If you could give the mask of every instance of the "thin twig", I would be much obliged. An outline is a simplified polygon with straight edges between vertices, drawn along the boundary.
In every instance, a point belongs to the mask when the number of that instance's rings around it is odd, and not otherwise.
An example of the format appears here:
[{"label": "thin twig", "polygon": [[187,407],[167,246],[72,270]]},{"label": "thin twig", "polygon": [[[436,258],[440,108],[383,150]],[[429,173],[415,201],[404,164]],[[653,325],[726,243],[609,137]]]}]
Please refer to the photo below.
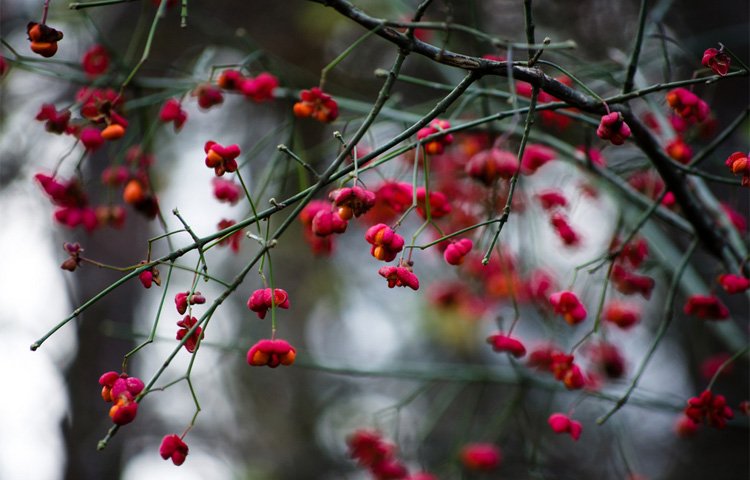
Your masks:
[{"label": "thin twig", "polygon": [[316,180],[320,178],[320,174],[309,164],[303,160],[297,155],[293,152],[284,144],[277,145],[277,150],[282,152],[294,160],[304,168],[310,173],[311,173]]},{"label": "thin twig", "polygon": [[192,229],[179,212],[177,208],[174,208],[172,212],[178,219],[183,225],[185,230],[191,237],[194,241],[197,246],[196,248],[198,252],[200,260],[203,266],[202,265],[203,274],[208,272],[207,264],[205,259],[203,250],[200,238],[194,233]]},{"label": "thin twig", "polygon": [[539,91],[538,87],[532,87],[531,101],[527,115],[523,134],[521,138],[519,149],[517,157],[519,162],[518,167],[516,171],[510,180],[509,191],[503,211],[502,215],[498,222],[498,227],[482,260],[482,264],[485,265],[489,264],[491,254],[499,238],[500,233],[510,217],[512,200],[514,196],[516,186],[521,170],[521,160],[523,156],[531,128],[534,122],[534,113]]},{"label": "thin twig", "polygon": [[68,7],[69,9],[76,10],[94,7],[104,6],[117,4],[122,3],[127,3],[136,1],[138,0],[95,0],[97,1],[85,2],[74,2],[69,4]]},{"label": "thin twig", "polygon": [[[535,25],[533,21],[532,8],[532,0],[524,0],[524,10],[525,30],[527,43],[531,45],[535,44],[535,36],[534,32],[535,28]],[[530,62],[535,56],[535,50],[529,45],[528,52],[528,58]]]}]

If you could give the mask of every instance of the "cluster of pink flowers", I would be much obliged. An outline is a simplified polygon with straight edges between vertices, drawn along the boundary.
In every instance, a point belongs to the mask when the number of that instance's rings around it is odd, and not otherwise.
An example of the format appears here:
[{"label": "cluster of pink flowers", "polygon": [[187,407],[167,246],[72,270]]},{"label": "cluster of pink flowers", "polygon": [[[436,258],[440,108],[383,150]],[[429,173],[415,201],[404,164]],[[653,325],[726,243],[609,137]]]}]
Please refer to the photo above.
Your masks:
[{"label": "cluster of pink flowers", "polygon": [[580,242],[580,237],[576,231],[572,227],[563,213],[559,212],[554,212],[550,217],[550,222],[556,234],[562,241],[565,246],[577,246]]},{"label": "cluster of pink flowers", "polygon": [[104,46],[98,44],[92,46],[85,52],[81,62],[84,73],[91,79],[99,77],[108,70],[110,63],[110,54]]},{"label": "cluster of pink flowers", "polygon": [[[553,110],[543,110],[539,112],[543,126],[554,128],[560,131],[566,130],[572,124],[572,118]],[[527,98],[532,96],[532,86],[525,82],[520,82],[516,81],[516,93]],[[542,105],[548,103],[558,101],[556,97],[543,91],[539,91],[538,96],[538,104]],[[573,81],[567,76],[559,76],[554,79],[569,87],[573,87]],[[569,110],[576,110],[574,109],[566,109]]]},{"label": "cluster of pink flowers", "polygon": [[706,295],[694,294],[688,298],[683,310],[685,314],[695,316],[701,319],[710,320],[724,320],[729,318],[729,309],[723,304],[719,298],[713,295]]},{"label": "cluster of pink flowers", "polygon": [[330,203],[320,200],[314,200],[307,204],[300,213],[299,218],[303,225],[306,240],[311,246],[315,254],[331,254],[333,247],[333,240],[332,235],[344,233],[350,220],[364,215],[374,206],[376,197],[375,193],[357,186],[339,188],[330,192],[328,196]]},{"label": "cluster of pink flowers", "polygon": [[419,290],[419,281],[417,276],[413,272],[411,263],[406,262],[402,262],[397,266],[384,266],[379,269],[378,273],[387,280],[389,289],[397,286],[402,287],[408,287],[414,290]]},{"label": "cluster of pink flowers", "polygon": [[[424,143],[423,148],[427,154],[436,155],[442,154],[445,150],[446,146],[450,145],[454,139],[452,134],[448,133],[443,135],[439,135],[433,139]],[[450,128],[451,126],[447,120],[433,119],[428,126],[421,129],[417,132],[417,139],[421,140],[440,133]]]},{"label": "cluster of pink flowers", "polygon": [[[509,180],[519,174],[532,175],[557,158],[557,151],[542,145],[528,144],[521,158],[500,148],[491,136],[450,134],[448,120],[435,119],[416,134],[430,162],[430,189],[389,178],[372,191],[356,185],[334,189],[325,200],[309,201],[300,214],[305,236],[316,253],[331,253],[334,235],[344,233],[352,219],[363,217],[369,227],[364,235],[374,259],[392,263],[406,247],[410,255],[377,271],[390,288],[403,287],[418,290],[420,285],[411,256],[417,247],[407,247],[399,231],[403,218],[392,224],[392,219],[413,209],[423,220],[445,262],[454,266],[465,282],[448,284],[430,298],[441,308],[456,308],[478,317],[494,303],[508,298],[523,304],[540,302],[571,326],[586,321],[587,309],[574,291],[560,290],[554,279],[542,271],[526,272],[513,255],[501,249],[487,254],[489,265],[483,266],[471,239],[456,237],[481,221],[486,212],[496,212],[510,196]],[[89,153],[127,135],[128,121],[124,112],[124,99],[114,89],[82,88],[77,94],[81,119],[72,119],[72,111],[44,103],[36,117],[48,132],[76,137]],[[593,373],[585,375],[572,353],[550,346],[530,351],[527,365],[549,372],[569,390],[598,387],[598,377],[621,378],[626,364],[617,346],[600,340],[581,348]],[[105,221],[114,224],[125,218],[112,205],[101,211],[90,206],[87,195],[77,179],[66,181],[40,173],[35,177],[56,207],[55,220],[69,227],[83,226],[89,232]],[[347,439],[350,455],[377,478],[412,479],[431,477],[426,472],[409,476],[407,466],[396,456],[396,447],[375,431],[359,430]],[[203,83],[190,92],[203,110],[223,103],[225,92],[238,92],[256,103],[273,99],[279,80],[266,72],[252,78],[235,69],[223,70],[215,83]],[[709,123],[710,107],[689,89],[677,88],[666,94],[666,102],[675,114],[670,120],[679,135],[665,140],[667,154],[679,163],[689,164],[694,154],[683,133],[691,125]],[[153,217],[159,209],[152,192],[143,151],[132,161],[105,169],[101,181],[112,189],[121,187],[124,202]],[[639,238],[621,249],[612,269],[611,282],[620,295],[639,294],[648,300],[655,286],[653,278],[636,273],[648,255],[648,245]],[[145,384],[125,373],[107,372],[99,378],[103,399],[112,404],[109,414],[115,424],[124,425],[134,420]],[[242,188],[224,174],[237,172],[240,147],[208,141],[204,144],[205,166],[214,170],[213,191],[216,200],[236,205],[242,197]],[[581,244],[581,239],[568,220],[569,201],[561,191],[548,189],[528,198],[522,191],[513,200],[513,211],[520,213],[532,198],[538,201],[556,234],[567,247]],[[193,354],[205,335],[191,308],[207,301],[198,291],[177,292],[174,301],[180,316],[176,338]],[[276,338],[275,321],[270,339],[260,339],[247,350],[248,365],[273,367],[293,365],[298,351],[288,341]],[[690,400],[684,414],[692,426],[702,422],[721,429],[733,415],[723,396],[706,391]],[[293,108],[293,115],[328,123],[338,119],[339,103],[318,87],[302,91]],[[503,456],[493,444],[475,443],[462,447],[459,458],[467,470],[487,472],[498,468]],[[605,303],[602,317],[606,324],[628,329],[641,321],[641,304],[616,298]],[[247,299],[247,308],[263,320],[270,310],[290,308],[289,294],[281,288],[260,288]],[[690,295],[683,312],[704,319],[723,320],[730,312],[716,295]],[[622,145],[633,134],[621,112],[611,112],[602,116],[596,134],[614,145]],[[62,34],[47,26],[31,23],[28,32],[34,51],[48,57],[55,53]],[[523,341],[511,335],[511,331],[498,331],[485,339],[494,351],[521,358],[528,354]],[[107,74],[110,62],[108,51],[98,44],[87,51],[82,60],[82,71],[91,79]],[[179,132],[188,120],[182,97],[166,100],[159,113],[159,120]],[[158,453],[178,466],[184,462],[189,450],[181,435],[165,435]],[[582,424],[562,413],[552,413],[547,420],[552,431],[579,440]],[[722,48],[705,50],[702,64],[721,76],[728,74],[731,60]],[[746,153],[734,152],[725,162],[731,173],[742,176],[742,185],[750,185],[750,167]],[[631,186],[655,198],[665,187],[654,173],[631,178]],[[726,293],[735,294],[750,289],[750,280],[741,274],[724,274],[717,280]],[[83,250],[78,243],[66,243],[64,247],[69,256],[62,267],[73,272],[81,263]],[[160,284],[159,270],[151,265],[138,274],[144,288]],[[564,129],[571,120],[555,111],[541,111],[543,121]],[[584,152],[589,164],[607,168],[598,149]],[[223,240],[237,250],[243,233],[239,230]],[[519,81],[518,93],[528,95],[532,87]],[[556,98],[540,91],[540,105]],[[221,220],[220,230],[237,224],[231,220]],[[667,195],[664,205],[672,205],[675,197]]]},{"label": "cluster of pink flowers", "polygon": [[279,308],[287,309],[290,307],[290,303],[288,294],[285,290],[277,288],[272,293],[270,288],[255,290],[249,298],[247,304],[248,309],[256,313],[260,319],[264,319],[268,311],[274,307]]},{"label": "cluster of pink flowers", "polygon": [[430,190],[428,195],[424,187],[418,187],[416,190],[416,201],[417,199],[416,211],[420,217],[426,220],[428,216],[427,212],[429,207],[430,218],[434,219],[443,218],[451,212],[452,208],[446,195],[442,192],[434,190]]},{"label": "cluster of pink flowers", "polygon": [[292,365],[296,357],[296,349],[290,345],[287,341],[279,339],[271,340],[265,339],[259,341],[250,348],[247,353],[247,363],[252,366],[267,366],[271,368],[275,368],[280,365]]},{"label": "cluster of pink flowers", "polygon": [[557,190],[549,189],[538,193],[536,196],[544,210],[553,210],[557,208],[563,208],[567,207],[568,203],[566,198],[561,192]]},{"label": "cluster of pink flowers", "polygon": [[615,259],[615,264],[612,270],[611,280],[615,288],[621,293],[625,295],[640,294],[646,299],[650,298],[651,293],[655,285],[655,281],[650,277],[636,274],[634,271],[640,267],[648,256],[649,253],[648,244],[644,239],[639,237],[622,246],[619,246],[619,240],[615,238],[611,246],[611,252],[620,252]]},{"label": "cluster of pink flowers", "polygon": [[180,327],[176,334],[176,340],[181,341],[188,335],[191,329],[195,328],[192,334],[190,334],[184,344],[186,350],[190,353],[194,353],[198,344],[205,336],[201,327],[195,325],[199,322],[194,316],[186,315],[183,319],[177,322],[177,326]]},{"label": "cluster of pink flowers", "polygon": [[582,432],[582,427],[580,422],[570,419],[567,415],[560,413],[554,413],[549,416],[548,421],[549,426],[557,434],[566,433],[575,441],[579,439]]},{"label": "cluster of pink flowers", "polygon": [[702,65],[712,70],[715,74],[723,76],[729,72],[731,62],[731,58],[724,50],[722,45],[720,49],[712,48],[705,50],[702,59]]},{"label": "cluster of pink flowers", "polygon": [[138,404],[135,398],[144,390],[144,384],[138,377],[131,377],[124,373],[118,373],[113,371],[109,371],[101,375],[99,379],[99,383],[102,387],[101,393],[102,399],[106,402],[113,404],[109,411],[109,415],[113,422],[118,425],[124,425],[130,423],[135,419],[138,408]]},{"label": "cluster of pink flowers", "polygon": [[329,193],[329,199],[337,210],[337,214],[341,220],[347,221],[354,217],[359,217],[366,213],[374,206],[376,198],[375,193],[363,188],[356,186],[346,187],[337,189]]},{"label": "cluster of pink flowers", "polygon": [[159,114],[159,119],[164,123],[173,123],[175,132],[179,132],[182,128],[188,118],[187,112],[183,110],[181,102],[176,99],[168,99],[163,105]]},{"label": "cluster of pink flowers", "polygon": [[703,122],[709,117],[710,109],[707,104],[694,93],[684,88],[677,88],[668,92],[666,96],[667,103],[674,111],[677,115],[689,123]]},{"label": "cluster of pink flowers", "polygon": [[216,86],[210,83],[203,83],[199,85],[191,92],[191,96],[197,97],[198,106],[204,109],[209,109],[224,102],[224,97],[222,90],[241,93],[248,99],[257,102],[261,102],[273,99],[275,90],[279,84],[277,78],[269,73],[264,72],[255,77],[248,77],[237,70],[229,69],[221,72],[217,80]]},{"label": "cluster of pink flowers", "polygon": [[709,390],[705,390],[697,397],[693,397],[688,400],[688,404],[684,412],[687,417],[695,424],[705,423],[710,426],[720,429],[725,427],[727,421],[732,419],[734,415],[732,410],[727,404],[724,395],[715,395]]},{"label": "cluster of pink flowers", "polygon": [[743,186],[750,187],[750,162],[748,158],[748,154],[741,152],[734,152],[726,159],[725,164],[733,174],[742,176],[741,185]]},{"label": "cluster of pink flowers", "polygon": [[159,450],[160,456],[165,460],[171,459],[175,466],[179,466],[183,464],[188,454],[189,449],[186,443],[182,439],[182,438],[175,434],[167,435],[162,439]]},{"label": "cluster of pink flowers", "polygon": [[614,145],[622,145],[631,134],[630,128],[625,122],[621,113],[619,112],[613,112],[601,117],[601,120],[596,132],[599,137],[603,139],[608,140]]},{"label": "cluster of pink flowers", "polygon": [[[273,368],[283,365],[288,366],[294,363],[296,356],[296,350],[287,340],[275,339],[273,334],[271,339],[262,339],[251,346],[247,353],[247,363],[251,366],[266,366]],[[247,300],[247,308],[256,313],[260,319],[264,319],[268,311],[278,308],[288,309],[290,305],[289,296],[285,290],[278,288],[256,289]]]},{"label": "cluster of pink flowers", "polygon": [[205,163],[208,168],[213,168],[217,177],[223,176],[227,172],[235,172],[238,167],[236,159],[241,153],[239,146],[235,144],[227,146],[223,146],[213,141],[207,141],[204,146],[204,150],[206,154]]},{"label": "cluster of pink flowers", "polygon": [[562,291],[551,294],[549,300],[555,313],[561,315],[568,324],[575,325],[582,322],[586,319],[587,313],[585,306],[583,304],[578,298],[576,294],[570,291]]},{"label": "cluster of pink flowers", "polygon": [[521,161],[521,172],[525,175],[532,175],[538,171],[543,166],[556,159],[558,154],[552,149],[543,145],[533,144],[528,144],[525,149]]},{"label": "cluster of pink flowers", "polygon": [[509,179],[519,171],[520,164],[515,154],[511,152],[495,148],[481,151],[472,156],[466,165],[465,170],[468,176],[478,181],[487,187],[491,186],[499,179]]},{"label": "cluster of pink flowers", "polygon": [[502,459],[502,455],[500,450],[496,445],[489,443],[469,443],[462,447],[459,454],[461,462],[467,470],[479,472],[488,472],[493,471],[500,466]]},{"label": "cluster of pink flowers", "polygon": [[[160,272],[154,265],[142,271],[139,275],[139,280],[144,288],[149,289],[153,285],[161,286]],[[142,260],[141,264],[145,265],[147,262]]]},{"label": "cluster of pink flowers", "polygon": [[330,123],[337,119],[339,114],[339,110],[337,102],[329,95],[325,93],[318,87],[314,87],[308,90],[303,90],[300,94],[300,100],[294,105],[293,110],[295,116],[303,118],[309,117],[323,123]]},{"label": "cluster of pink flowers", "polygon": [[413,190],[411,184],[400,182],[393,180],[386,180],[374,190],[375,196],[375,202],[372,209],[367,213],[367,220],[372,223],[387,223],[406,211],[412,203]]},{"label": "cluster of pink flowers", "polygon": [[627,329],[640,322],[641,315],[639,306],[637,304],[618,300],[613,300],[608,302],[604,308],[603,315],[604,320],[617,326],[622,329]]},{"label": "cluster of pink flowers", "polygon": [[[585,351],[589,361],[597,373],[601,374],[610,379],[617,379],[622,377],[625,372],[625,361],[619,349],[614,344],[604,341],[596,343],[586,344]],[[590,373],[588,378],[592,379]]]},{"label": "cluster of pink flowers", "polygon": [[358,465],[367,469],[377,480],[437,480],[437,477],[425,472],[417,472],[410,475],[407,466],[398,458],[396,445],[384,439],[379,431],[367,429],[358,429],[347,437],[346,441],[350,457],[356,461]]},{"label": "cluster of pink flowers", "polygon": [[586,379],[580,368],[574,361],[574,355],[565,353],[551,346],[546,346],[535,350],[530,353],[528,359],[528,365],[553,374],[556,380],[561,381],[569,390],[580,389],[586,385]]},{"label": "cluster of pink flowers", "polygon": [[84,250],[79,243],[75,242],[76,243],[65,242],[63,245],[63,249],[68,253],[69,257],[61,264],[61,268],[72,272],[76,270],[80,265],[82,260],[81,254]]},{"label": "cluster of pink flowers", "polygon": [[373,226],[368,229],[365,235],[366,241],[371,244],[371,255],[377,259],[382,261],[389,262],[393,260],[403,248],[405,243],[403,238],[386,225],[381,223]]},{"label": "cluster of pink flowers", "polygon": [[[318,255],[330,255],[333,250],[333,239],[330,234],[322,236],[317,234],[313,227],[313,221],[319,212],[330,211],[330,204],[322,200],[312,200],[303,208],[299,215],[299,219],[303,227],[304,238],[311,247],[313,254]],[[320,224],[316,227],[320,228]]]},{"label": "cluster of pink flowers", "polygon": [[501,353],[508,353],[517,358],[523,357],[526,353],[526,349],[522,342],[508,334],[500,332],[488,336],[487,342],[491,345],[494,351]]},{"label": "cluster of pink flowers", "polygon": [[[52,104],[43,104],[35,118],[45,123],[45,129],[51,133],[75,136],[89,153],[99,149],[108,141],[114,141],[124,136],[129,124],[123,113],[124,98],[112,89],[82,87],[76,93],[75,98],[81,118],[73,119],[69,109],[59,110]],[[82,185],[76,180],[61,181],[44,174],[38,174],[36,178],[58,208],[54,215],[58,222],[70,227],[83,225],[89,232],[100,226],[110,225],[119,228],[124,224],[126,214],[123,206],[113,203],[90,207]],[[150,188],[147,170],[153,161],[142,163],[142,159],[151,156],[144,154],[135,144],[125,152],[125,165],[111,166],[104,169],[101,183],[113,189],[122,187],[123,201],[149,218],[154,218],[158,212],[158,203]],[[94,77],[106,69],[103,50],[95,48],[88,52],[84,62],[84,70]]]},{"label": "cluster of pink flowers", "polygon": [[222,71],[217,80],[217,85],[221,88],[228,91],[236,91],[241,93],[248,99],[258,102],[268,101],[273,99],[275,90],[279,84],[278,79],[274,76],[267,72],[263,72],[255,77],[250,77],[243,75],[239,70],[230,69]]},{"label": "cluster of pink flowers", "polygon": [[448,264],[457,266],[462,264],[473,246],[472,240],[464,238],[450,243],[446,248],[443,254],[445,260]]},{"label": "cluster of pink flowers", "polygon": [[750,279],[740,275],[734,274],[721,274],[717,280],[726,293],[731,294],[740,293],[750,289]]},{"label": "cluster of pink flowers", "polygon": [[57,208],[54,213],[54,218],[57,222],[70,228],[74,228],[81,225],[89,232],[94,230],[99,224],[96,214],[96,210],[89,205],[88,197],[78,181],[74,179],[62,182],[53,177],[40,173],[35,176],[35,178],[53,203]]},{"label": "cluster of pink flowers", "polygon": [[[112,89],[103,89],[83,87],[76,93],[76,101],[81,104],[80,113],[82,117],[90,122],[89,126],[85,126],[78,131],[78,136],[88,151],[94,151],[101,147],[105,141],[112,141],[124,137],[128,123],[122,112],[124,98]],[[97,126],[105,126],[100,130]]]},{"label": "cluster of pink flowers", "polygon": [[[189,314],[177,322],[178,330],[176,334],[176,340],[181,341],[188,335],[193,328],[195,328],[184,343],[185,348],[189,353],[193,353],[196,349],[198,344],[204,337],[204,333],[202,327],[196,325],[199,320]],[[206,298],[199,292],[194,292],[187,291],[177,293],[174,299],[176,308],[179,314],[184,314],[195,305],[205,304]]]},{"label": "cluster of pink flowers", "polygon": [[32,51],[46,58],[54,56],[58,49],[57,43],[63,39],[63,32],[57,30],[43,23],[30,22],[27,26],[27,33],[30,43],[30,47]]}]

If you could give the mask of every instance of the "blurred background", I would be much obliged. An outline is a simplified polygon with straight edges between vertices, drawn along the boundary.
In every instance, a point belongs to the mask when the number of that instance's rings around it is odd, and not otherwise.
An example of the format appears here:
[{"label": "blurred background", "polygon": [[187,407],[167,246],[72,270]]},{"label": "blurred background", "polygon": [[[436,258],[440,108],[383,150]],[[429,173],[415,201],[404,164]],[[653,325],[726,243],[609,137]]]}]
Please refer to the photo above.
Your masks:
[{"label": "blurred background", "polygon": [[[519,383],[521,363],[491,352],[484,339],[513,315],[513,303],[499,292],[489,308],[472,312],[434,301],[436,287],[466,280],[466,272],[448,269],[437,252],[418,252],[419,292],[387,288],[363,240],[365,224],[351,224],[328,259],[313,256],[297,221],[273,252],[275,284],[289,292],[292,308],[278,311],[279,334],[297,347],[298,361],[292,368],[249,368],[244,359],[250,344],[271,334],[268,321],[260,321],[244,305],[261,280],[253,273],[213,317],[191,373],[201,411],[186,439],[191,453],[180,469],[158,457],[158,446],[163,435],[184,432],[196,409],[185,381],[149,395],[140,406],[137,420],[119,431],[103,452],[95,447],[111,425],[97,382],[103,371],[120,370],[123,355],[148,337],[164,301],[155,341],[132,358],[128,372],[147,380],[175,347],[173,294],[190,289],[193,273],[174,269],[168,288],[143,289],[138,281],[127,282],[60,330],[33,354],[27,346],[122,274],[87,264],[72,274],[60,269],[63,242],[80,241],[86,257],[122,267],[146,259],[148,239],[164,233],[162,226],[130,210],[123,229],[69,230],[52,222],[53,208],[32,177],[57,168],[65,179],[79,171],[92,198],[104,203],[113,197],[97,180],[112,158],[123,158],[124,146],[112,145],[77,163],[83,152],[70,137],[51,135],[34,118],[42,103],[71,106],[77,88],[90,83],[78,67],[82,54],[97,42],[113,53],[113,72],[127,72],[140,56],[156,7],[147,0],[72,11],[65,2],[52,2],[48,23],[66,34],[52,62],[29,57],[25,25],[40,18],[42,2],[4,0],[0,3],[2,55],[12,61],[0,83],[0,251],[5,252],[0,287],[7,300],[0,314],[6,348],[0,349],[0,374],[7,391],[0,398],[0,479],[310,479],[369,478],[347,455],[345,438],[357,428],[376,427],[399,446],[400,456],[413,472],[424,468],[442,478],[469,478],[456,461],[459,448],[468,441],[490,441],[502,447],[504,458],[500,473],[475,478],[742,479],[749,473],[747,417],[741,414],[723,431],[704,428],[693,438],[680,438],[674,428],[685,400],[703,390],[708,380],[700,371],[706,359],[733,352],[727,338],[747,344],[748,298],[732,299],[733,320],[723,325],[701,323],[678,314],[629,404],[601,428],[594,421],[612,407],[612,401],[561,389],[553,382]],[[268,185],[261,198],[286,198],[304,186],[303,175],[275,146],[284,142],[321,172],[340,148],[331,135],[334,129],[350,136],[371,105],[382,82],[372,72],[391,66],[398,52],[376,36],[366,40],[328,75],[326,90],[341,99],[342,117],[333,127],[301,122],[289,115],[297,91],[318,84],[321,69],[364,33],[361,27],[316,3],[254,1],[188,2],[188,28],[180,28],[179,5],[168,9],[158,26],[149,57],[128,94],[131,143],[146,139],[156,161],[151,174],[169,231],[182,228],[170,210],[177,208],[199,236],[213,233],[222,217],[239,220],[251,214],[247,206],[218,203],[212,193],[212,172],[203,165],[205,140],[241,145],[243,178],[254,188]],[[585,241],[579,249],[564,249],[537,210],[530,206],[502,232],[502,246],[522,272],[544,265],[563,286],[571,280],[572,269],[606,251],[620,217],[634,218],[638,214],[604,185],[596,198],[580,194],[583,174],[568,161],[551,164],[521,185],[525,197],[554,185],[576,200],[569,216]],[[722,41],[740,58],[748,59],[749,5],[742,1],[715,2],[654,0],[636,87],[691,77],[699,67],[702,51]],[[550,52],[550,56],[604,95],[613,93],[636,33],[639,2],[533,2],[537,37],[576,41],[575,52]],[[278,76],[289,97],[258,105],[228,94],[222,107],[203,111],[191,99],[183,102],[190,118],[179,135],[167,127],[146,135],[163,99],[184,94],[209,78],[213,67],[243,64]],[[660,322],[669,276],[688,242],[654,222],[643,230],[652,250],[647,270],[657,281],[657,290],[643,308],[643,322],[627,332],[612,331],[608,340],[618,345],[625,361],[625,377],[607,382],[602,391],[615,397],[626,388]],[[465,24],[518,43],[525,39],[521,1],[434,1],[425,19]],[[380,146],[433,106],[443,91],[399,81],[388,106],[404,115],[384,114],[361,143],[363,149]],[[750,103],[747,77],[696,88],[710,105],[721,131]],[[573,346],[582,331],[551,327],[532,302],[521,306],[522,320],[515,331],[533,347],[551,339],[565,347]],[[208,254],[211,275],[229,281],[258,250],[254,241],[245,239],[238,254],[217,247]],[[468,55],[509,54],[463,34],[434,32],[427,41]],[[748,398],[747,355],[714,385],[734,406]],[[401,73],[452,86],[463,73],[411,56]],[[699,253],[685,276],[684,292],[706,291],[719,269],[714,258]],[[550,412],[572,409],[585,428],[579,443],[549,433],[546,420]],[[398,20],[413,15],[415,1],[355,2],[373,16]],[[646,161],[636,149],[604,150],[613,171],[623,174]],[[747,122],[707,163],[720,170],[728,153],[748,148]],[[747,193],[721,185],[705,188],[747,216]],[[577,283],[591,312],[601,293],[601,271]],[[164,385],[183,376],[191,357],[181,350],[157,385]],[[396,158],[379,172],[383,177],[411,181],[410,161]],[[579,128],[561,131],[541,126],[541,131],[573,146],[586,141]],[[198,288],[210,302],[223,292],[219,284],[202,281]],[[633,108],[665,108],[659,94]],[[508,90],[506,81],[488,78],[483,86]],[[155,241],[153,258],[168,253],[169,244]],[[194,269],[199,257],[192,251],[179,264]],[[173,247],[190,244],[188,234],[174,235]],[[370,171],[362,179],[374,187],[382,178]],[[420,223],[410,217],[403,229],[414,233]],[[490,109],[509,108],[498,100]],[[25,56],[19,61],[8,46]]]}]

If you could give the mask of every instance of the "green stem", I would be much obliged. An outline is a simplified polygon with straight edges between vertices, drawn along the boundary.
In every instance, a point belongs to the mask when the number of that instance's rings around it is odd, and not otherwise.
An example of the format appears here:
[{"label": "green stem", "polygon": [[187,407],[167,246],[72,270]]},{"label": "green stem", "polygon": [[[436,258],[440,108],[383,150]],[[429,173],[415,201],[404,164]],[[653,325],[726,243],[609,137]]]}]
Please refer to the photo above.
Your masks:
[{"label": "green stem", "polygon": [[519,164],[516,171],[510,180],[510,183],[508,195],[497,230],[491,241],[490,245],[485,254],[482,260],[482,265],[488,265],[491,254],[499,238],[501,232],[511,213],[511,206],[515,191],[517,181],[521,171],[521,162],[532,126],[534,122],[534,115],[539,89],[533,86],[532,91],[531,102],[528,111],[523,134],[521,138],[518,154],[517,156]]},{"label": "green stem", "polygon": [[452,233],[442,236],[436,240],[423,245],[410,246],[404,248],[415,248],[423,250],[449,239],[470,231],[499,222],[501,218],[494,218],[496,219],[487,220],[468,227],[463,228]]},{"label": "green stem", "polygon": [[[255,204],[244,180],[242,176],[239,167],[236,172],[235,172],[239,180],[252,211],[253,217],[258,218],[258,213]],[[263,236],[260,224],[256,222],[259,237]]]},{"label": "green stem", "polygon": [[205,275],[208,271],[207,263],[204,256],[204,252],[202,247],[200,238],[194,233],[192,229],[181,215],[176,207],[172,212],[179,220],[183,225],[185,230],[191,237],[196,244],[198,253],[199,254],[200,262],[203,265],[202,270]]},{"label": "green stem", "polygon": [[269,279],[271,294],[271,318],[272,334],[271,338],[274,339],[277,328],[276,315],[277,306],[275,300],[275,285],[272,264],[272,259],[269,251],[267,249],[265,259],[266,257],[268,262]]},{"label": "green stem", "polygon": [[691,175],[697,176],[716,183],[732,185],[739,187],[741,186],[741,182],[734,178],[714,175],[705,172],[694,168],[689,165],[685,165],[670,159],[670,165],[676,169]]},{"label": "green stem", "polygon": [[127,3],[132,2],[137,0],[95,0],[97,1],[85,2],[73,2],[68,5],[68,9],[77,10],[94,7],[104,6],[117,4],[122,3]]},{"label": "green stem", "polygon": [[285,144],[279,144],[276,149],[284,153],[294,160],[309,172],[312,174],[315,179],[318,179],[320,176],[314,168],[289,149]]},{"label": "green stem", "polygon": [[724,369],[735,361],[740,357],[750,351],[750,344],[744,348],[737,351],[736,353],[726,360],[719,366],[709,382],[705,390],[711,390],[714,384],[718,377]]},{"label": "green stem", "polygon": [[602,97],[592,90],[583,82],[570,72],[568,70],[557,64],[549,61],[542,60],[538,60],[538,63],[550,66],[558,70],[570,78],[584,90],[590,95],[596,99],[606,105],[610,102],[605,101]]},{"label": "green stem", "polygon": [[166,265],[170,265],[170,267],[192,273],[196,275],[201,275],[205,278],[214,282],[224,287],[228,287],[229,284],[215,277],[210,275],[204,274],[195,268],[185,266],[170,262],[159,262],[157,259],[156,263]]},{"label": "green stem", "polygon": [[320,90],[325,91],[324,87],[327,77],[329,71],[335,67],[342,61],[363,42],[382,28],[382,24],[374,29],[370,30],[355,41],[333,60],[321,70],[321,73],[319,85]]},{"label": "green stem", "polygon": [[151,47],[159,20],[165,13],[167,4],[167,0],[162,0],[156,12],[149,31],[141,58],[120,87],[120,96],[122,96],[124,90],[133,78],[142,65],[143,65],[148,58],[150,54]]},{"label": "green stem", "polygon": [[597,311],[593,328],[580,340],[575,344],[571,350],[571,352],[575,352],[580,346],[584,344],[586,340],[599,331],[603,311],[612,272],[615,264],[614,260],[610,260],[610,265],[606,274],[602,288],[602,290],[597,307]]}]

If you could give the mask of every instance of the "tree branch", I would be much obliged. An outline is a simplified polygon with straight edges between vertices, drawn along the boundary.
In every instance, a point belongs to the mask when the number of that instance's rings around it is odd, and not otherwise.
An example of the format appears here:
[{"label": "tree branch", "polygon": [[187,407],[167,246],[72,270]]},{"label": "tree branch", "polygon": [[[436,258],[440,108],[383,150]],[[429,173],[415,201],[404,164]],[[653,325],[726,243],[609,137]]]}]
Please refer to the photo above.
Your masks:
[{"label": "tree branch", "polygon": [[[524,66],[525,62],[514,62],[511,66],[506,62],[499,62],[470,56],[439,48],[417,39],[413,39],[393,28],[386,26],[387,20],[372,17],[346,0],[309,0],[332,8],[340,13],[370,30],[381,27],[377,35],[405,50],[424,56],[438,63],[478,73],[482,75],[494,75],[504,77],[512,76],[515,80],[524,81],[557,98],[566,104],[586,112],[601,115],[606,112],[602,102],[586,94],[573,89],[543,73],[541,70]],[[705,207],[689,190],[690,182],[670,162],[657,139],[628,108],[620,106],[612,110],[622,112],[633,133],[633,139],[638,146],[648,157],[664,181],[666,189],[673,193],[686,218],[693,226],[699,239],[712,254],[723,261],[726,267],[731,269],[742,260],[717,232]],[[749,72],[745,71],[740,75],[747,76]],[[630,98],[628,93],[623,99]]]}]

